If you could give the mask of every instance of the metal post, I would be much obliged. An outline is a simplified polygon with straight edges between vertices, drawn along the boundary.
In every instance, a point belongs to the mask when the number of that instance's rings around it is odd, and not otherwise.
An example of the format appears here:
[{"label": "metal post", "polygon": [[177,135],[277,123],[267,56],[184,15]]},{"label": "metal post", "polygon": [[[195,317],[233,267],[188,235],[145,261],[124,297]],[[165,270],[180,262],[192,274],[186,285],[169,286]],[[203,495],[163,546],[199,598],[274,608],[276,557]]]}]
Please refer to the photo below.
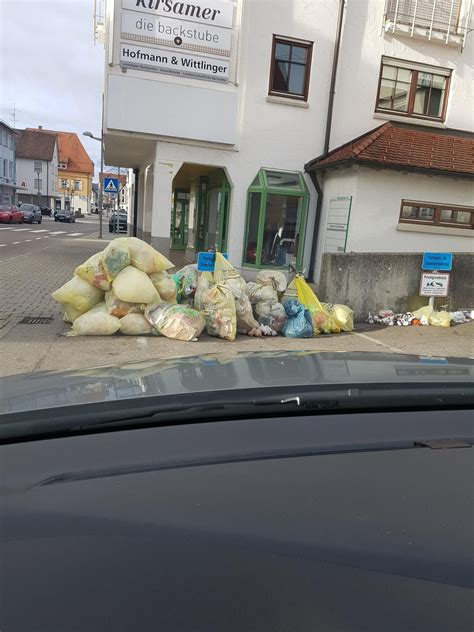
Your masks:
[{"label": "metal post", "polygon": [[99,239],[103,238],[103,229],[102,225],[103,213],[103,186],[102,177],[104,166],[104,148],[103,137],[102,134],[100,138],[101,148],[101,164],[99,178]]}]

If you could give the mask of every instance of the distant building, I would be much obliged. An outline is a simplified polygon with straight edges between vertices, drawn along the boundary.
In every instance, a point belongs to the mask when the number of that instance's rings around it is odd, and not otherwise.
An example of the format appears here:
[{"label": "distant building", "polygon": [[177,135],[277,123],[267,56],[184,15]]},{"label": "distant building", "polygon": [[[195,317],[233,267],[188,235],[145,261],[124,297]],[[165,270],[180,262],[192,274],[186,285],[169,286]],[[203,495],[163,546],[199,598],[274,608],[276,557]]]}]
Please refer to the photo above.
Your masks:
[{"label": "distant building", "polygon": [[16,144],[16,132],[4,122],[0,120],[0,203],[14,203],[16,195],[16,162],[15,158]]},{"label": "distant building", "polygon": [[90,213],[92,202],[92,178],[94,174],[94,165],[76,133],[59,131],[53,133],[57,135],[59,153],[58,170],[58,189],[60,193],[62,206],[67,209],[71,208],[82,214]]},{"label": "distant building", "polygon": [[54,208],[60,203],[59,194],[57,187],[58,163],[58,147],[55,133],[47,131],[40,128],[29,128],[22,130],[17,130],[17,141],[16,160],[18,195],[18,201],[37,204]]}]

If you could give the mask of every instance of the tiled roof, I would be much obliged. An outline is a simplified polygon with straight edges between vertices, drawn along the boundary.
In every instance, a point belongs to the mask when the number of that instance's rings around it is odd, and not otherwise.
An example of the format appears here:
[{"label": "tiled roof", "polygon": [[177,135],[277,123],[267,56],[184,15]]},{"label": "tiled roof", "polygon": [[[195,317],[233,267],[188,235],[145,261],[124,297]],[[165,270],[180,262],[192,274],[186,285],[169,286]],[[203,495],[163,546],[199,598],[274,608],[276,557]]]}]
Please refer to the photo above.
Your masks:
[{"label": "tiled roof", "polygon": [[53,159],[56,137],[54,133],[50,133],[39,130],[28,128],[24,130],[16,130],[18,135],[16,141],[16,157],[21,158],[41,160],[51,161]]},{"label": "tiled roof", "polygon": [[437,130],[425,127],[421,128],[391,122],[387,123],[329,152],[326,156],[321,156],[309,162],[305,167],[307,171],[323,170],[342,165],[358,164],[370,166],[384,166],[388,168],[441,173],[448,175],[474,176],[474,134],[452,130]]},{"label": "tiled roof", "polygon": [[59,158],[59,162],[68,164],[66,171],[75,171],[90,174],[94,174],[94,164],[82,144],[76,133],[58,131],[54,132],[58,137]]}]

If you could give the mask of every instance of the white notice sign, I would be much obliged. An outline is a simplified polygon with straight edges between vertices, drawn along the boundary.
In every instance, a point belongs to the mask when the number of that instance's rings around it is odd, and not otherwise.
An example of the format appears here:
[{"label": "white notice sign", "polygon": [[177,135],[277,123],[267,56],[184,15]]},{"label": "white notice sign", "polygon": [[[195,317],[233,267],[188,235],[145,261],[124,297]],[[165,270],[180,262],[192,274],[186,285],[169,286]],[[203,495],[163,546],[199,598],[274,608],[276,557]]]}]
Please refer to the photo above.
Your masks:
[{"label": "white notice sign", "polygon": [[224,57],[230,57],[232,30],[205,24],[198,24],[191,22],[128,11],[122,11],[121,32],[122,39],[154,45],[168,46],[182,50],[213,54]]},{"label": "white notice sign", "polygon": [[445,297],[448,295],[449,279],[450,275],[447,273],[422,273],[420,287],[420,295],[427,297]]},{"label": "white notice sign", "polygon": [[122,8],[132,10],[162,17],[175,18],[179,20],[189,21],[231,29],[233,22],[233,5],[231,1],[208,0],[191,0],[187,2],[172,0],[122,0]]},{"label": "white notice sign", "polygon": [[330,198],[328,216],[326,230],[326,235],[324,247],[324,252],[345,252],[346,248],[347,234],[352,200],[352,196],[338,196]]},{"label": "white notice sign", "polygon": [[120,52],[120,66],[142,70],[160,72],[176,75],[185,76],[223,82],[227,81],[229,76],[229,61],[202,56],[183,52],[183,53],[168,49],[153,48],[136,46],[129,44],[121,43]]}]

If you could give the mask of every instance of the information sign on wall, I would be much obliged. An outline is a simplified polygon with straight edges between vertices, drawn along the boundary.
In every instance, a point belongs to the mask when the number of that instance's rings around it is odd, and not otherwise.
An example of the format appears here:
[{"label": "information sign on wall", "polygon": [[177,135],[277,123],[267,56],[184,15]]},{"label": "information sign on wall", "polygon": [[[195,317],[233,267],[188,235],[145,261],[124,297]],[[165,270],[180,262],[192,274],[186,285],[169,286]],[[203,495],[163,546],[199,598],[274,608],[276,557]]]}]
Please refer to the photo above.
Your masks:
[{"label": "information sign on wall", "polygon": [[421,273],[420,294],[421,296],[430,297],[445,297],[448,295],[449,279],[449,273]]},{"label": "information sign on wall", "polygon": [[324,248],[324,252],[346,252],[347,237],[352,199],[352,196],[338,196],[330,198],[329,209],[326,230],[326,234]]}]

